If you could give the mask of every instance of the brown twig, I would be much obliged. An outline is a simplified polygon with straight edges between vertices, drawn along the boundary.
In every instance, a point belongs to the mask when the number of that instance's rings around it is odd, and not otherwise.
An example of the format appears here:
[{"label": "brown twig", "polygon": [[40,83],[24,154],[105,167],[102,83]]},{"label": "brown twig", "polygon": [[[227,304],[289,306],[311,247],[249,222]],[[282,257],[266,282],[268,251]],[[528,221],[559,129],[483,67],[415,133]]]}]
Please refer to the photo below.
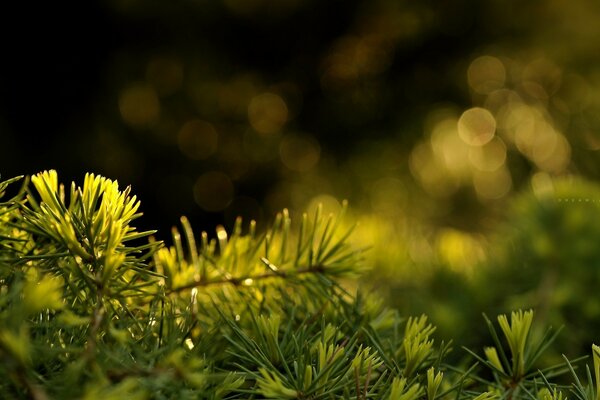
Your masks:
[{"label": "brown twig", "polygon": [[88,340],[86,344],[85,352],[85,356],[88,361],[92,361],[93,359],[97,344],[97,334],[101,325],[103,321],[105,312],[103,304],[103,294],[102,290],[99,290],[97,296],[97,303],[95,308],[91,320],[91,327],[88,336]]},{"label": "brown twig", "polygon": [[315,273],[323,273],[325,269],[323,265],[315,265],[307,268],[294,271],[284,271],[278,270],[275,274],[274,272],[255,275],[250,275],[242,277],[236,277],[224,278],[208,281],[197,281],[173,288],[167,291],[166,294],[172,294],[194,288],[231,284],[235,286],[240,286],[245,281],[249,279],[253,281],[257,281],[272,278],[285,278],[291,276],[297,276]]}]

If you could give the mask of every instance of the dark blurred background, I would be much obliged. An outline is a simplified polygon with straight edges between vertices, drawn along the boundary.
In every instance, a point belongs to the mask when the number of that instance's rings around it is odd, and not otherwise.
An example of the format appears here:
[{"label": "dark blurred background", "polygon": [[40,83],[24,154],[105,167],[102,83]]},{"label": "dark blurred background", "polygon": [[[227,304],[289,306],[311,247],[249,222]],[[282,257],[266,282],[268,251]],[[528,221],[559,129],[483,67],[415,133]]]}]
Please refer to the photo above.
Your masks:
[{"label": "dark blurred background", "polygon": [[[600,171],[600,3],[593,0],[500,1],[304,0],[203,0],[169,1],[113,0],[108,1],[16,3],[4,9],[0,18],[0,173],[5,177],[57,168],[62,181],[81,180],[85,172],[96,172],[133,186],[146,216],[138,225],[167,232],[184,213],[198,229],[212,230],[217,223],[230,227],[236,215],[267,221],[284,206],[296,213],[320,203],[333,212],[346,197],[362,222],[357,241],[375,244],[368,262],[378,271],[371,280],[390,303],[409,313],[427,311],[446,334],[464,334],[482,310],[502,311],[516,307],[551,307],[548,298],[560,292],[557,309],[568,303],[569,291],[556,283],[577,275],[569,271],[570,260],[578,257],[586,287],[594,293],[600,254],[580,243],[600,239],[600,229],[595,223],[600,205],[596,184]],[[600,320],[600,302],[589,307],[586,322]],[[538,213],[532,211],[550,195],[551,208]],[[564,314],[547,312],[549,322],[565,322]],[[540,232],[557,231],[565,231],[540,243]],[[582,234],[571,220],[583,213]],[[570,284],[580,297],[584,293],[576,280]],[[584,212],[576,205],[577,199],[590,203]],[[492,270],[497,291],[487,288]],[[557,255],[547,250],[566,248],[571,249]]]}]

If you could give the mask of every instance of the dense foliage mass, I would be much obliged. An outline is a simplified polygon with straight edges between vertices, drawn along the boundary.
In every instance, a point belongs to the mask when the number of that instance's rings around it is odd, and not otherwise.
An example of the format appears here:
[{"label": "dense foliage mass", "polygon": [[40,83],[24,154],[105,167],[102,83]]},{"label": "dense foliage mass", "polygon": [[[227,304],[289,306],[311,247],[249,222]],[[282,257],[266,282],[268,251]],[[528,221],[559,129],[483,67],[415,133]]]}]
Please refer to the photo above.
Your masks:
[{"label": "dense foliage mass", "polygon": [[[271,227],[260,231],[252,221],[245,233],[240,219],[230,235],[219,227],[213,240],[203,233],[198,244],[188,221],[182,217],[183,235],[174,228],[172,248],[152,239],[153,231],[139,232],[130,224],[139,216],[139,201],[126,189],[121,191],[115,181],[91,174],[86,175],[82,188],[73,183],[68,191],[59,183],[56,171],[45,171],[25,181],[18,193],[0,203],[0,390],[6,398],[163,399],[199,398],[214,399],[425,399],[502,399],[561,400],[568,390],[579,400],[597,400],[600,367],[600,350],[594,345],[594,378],[588,369],[586,386],[580,381],[570,361],[539,370],[536,362],[557,334],[549,331],[541,338],[530,334],[534,311],[520,311],[498,317],[501,336],[486,317],[493,345],[482,352],[466,350],[473,358],[460,366],[444,363],[450,345],[433,339],[435,328],[424,315],[407,319],[367,298],[349,292],[339,281],[358,274],[363,253],[347,240],[353,229],[346,226],[342,216],[324,216],[318,208],[313,218],[304,215],[298,223],[292,222],[286,210],[277,216]],[[572,373],[572,387],[558,386],[552,380],[565,372]],[[4,193],[18,178],[0,183],[0,193]]]},{"label": "dense foliage mass", "polygon": [[[370,274],[372,284],[386,297],[388,304],[399,308],[404,313],[426,313],[435,321],[443,335],[462,339],[460,343],[471,347],[484,345],[485,328],[478,323],[482,311],[492,315],[519,308],[535,308],[541,325],[568,326],[570,333],[557,337],[558,343],[550,353],[551,358],[560,360],[561,351],[579,355],[587,348],[587,344],[595,340],[600,314],[600,304],[595,294],[600,281],[597,266],[600,255],[597,244],[600,239],[600,185],[574,176],[549,180],[534,189],[524,190],[509,201],[496,226],[484,235],[470,235],[463,231],[447,230],[437,242],[430,257],[416,262],[410,259],[406,248],[418,233],[414,228],[408,235],[385,229],[376,236],[374,251],[368,255],[378,272]],[[385,237],[394,237],[395,246],[385,246]]]}]

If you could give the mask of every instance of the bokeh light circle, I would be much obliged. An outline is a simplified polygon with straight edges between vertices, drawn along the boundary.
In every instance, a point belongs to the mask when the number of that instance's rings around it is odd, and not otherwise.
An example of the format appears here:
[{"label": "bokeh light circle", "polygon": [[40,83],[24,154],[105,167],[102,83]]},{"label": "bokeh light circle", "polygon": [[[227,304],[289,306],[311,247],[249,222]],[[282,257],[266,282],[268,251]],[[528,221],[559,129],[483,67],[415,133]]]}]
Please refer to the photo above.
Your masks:
[{"label": "bokeh light circle", "polygon": [[252,98],[248,106],[248,119],[252,127],[258,132],[262,134],[273,134],[279,132],[287,121],[289,112],[286,103],[279,95],[272,93],[263,93]]},{"label": "bokeh light circle", "polygon": [[472,166],[481,171],[493,172],[505,164],[507,153],[507,148],[503,141],[499,137],[495,137],[489,142],[483,146],[473,147],[469,149],[468,157]]},{"label": "bokeh light circle", "polygon": [[320,154],[321,150],[318,141],[312,137],[307,135],[289,134],[282,138],[280,145],[280,157],[283,164],[290,169],[299,172],[305,172],[313,168],[318,162],[320,158]]},{"label": "bokeh light circle", "polygon": [[510,191],[512,187],[512,179],[510,173],[506,167],[502,167],[492,171],[484,171],[474,170],[473,177],[473,183],[476,193],[481,199],[488,200],[494,200],[499,199],[507,195]]},{"label": "bokeh light circle", "polygon": [[177,137],[177,141],[180,151],[190,159],[199,160],[206,159],[216,152],[218,145],[218,133],[211,123],[196,119],[188,121],[184,124],[178,133]]},{"label": "bokeh light circle", "polygon": [[160,104],[157,93],[153,87],[143,84],[135,84],[122,91],[119,96],[118,104],[120,113],[124,121],[129,125],[133,127],[140,128],[151,126],[157,122],[160,116]]},{"label": "bokeh light circle", "polygon": [[496,129],[496,121],[493,115],[486,109],[478,107],[474,107],[465,111],[458,120],[458,132],[461,139],[466,143],[472,146],[481,146],[489,142],[494,137]]},{"label": "bokeh light circle", "polygon": [[503,87],[506,79],[506,70],[503,64],[498,58],[487,55],[476,58],[470,65],[467,71],[467,75],[469,86],[476,92],[480,94],[488,94]]}]

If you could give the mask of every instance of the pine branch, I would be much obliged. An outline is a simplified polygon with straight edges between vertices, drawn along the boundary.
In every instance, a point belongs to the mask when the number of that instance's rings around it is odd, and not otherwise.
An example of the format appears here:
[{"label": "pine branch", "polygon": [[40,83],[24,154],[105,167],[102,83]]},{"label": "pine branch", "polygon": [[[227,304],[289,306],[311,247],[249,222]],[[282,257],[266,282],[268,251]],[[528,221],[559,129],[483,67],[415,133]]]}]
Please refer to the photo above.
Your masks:
[{"label": "pine branch", "polygon": [[[529,337],[534,312],[518,312],[497,318],[509,348],[507,352],[491,321],[485,317],[495,347],[485,348],[483,357],[473,350],[466,351],[479,361],[465,370],[443,362],[449,347],[446,341],[434,347],[435,328],[425,316],[404,319],[369,296],[351,294],[338,280],[359,274],[364,251],[351,244],[352,224],[340,216],[323,216],[321,207],[294,223],[285,209],[264,232],[252,220],[245,234],[239,218],[230,234],[222,227],[217,227],[215,240],[203,231],[197,239],[188,219],[182,218],[183,235],[174,229],[170,248],[151,238],[155,231],[139,232],[130,224],[140,216],[138,200],[114,181],[88,173],[81,188],[72,183],[68,192],[51,170],[28,179],[16,195],[0,205],[0,391],[36,400],[81,398],[92,399],[116,398],[291,399],[494,400],[563,400],[560,386],[550,380],[570,371],[573,377],[572,393],[580,400],[598,400],[599,350],[593,347],[594,375],[588,367],[585,379],[580,379],[572,362],[541,369],[535,367],[558,333],[547,332],[539,341]],[[10,185],[1,182],[0,197]],[[545,393],[538,387],[545,383]]]},{"label": "pine branch", "polygon": [[250,286],[255,282],[273,278],[277,278],[286,279],[292,277],[298,277],[303,275],[316,274],[321,274],[325,272],[325,268],[321,265],[314,266],[309,266],[308,268],[293,270],[295,271],[279,271],[271,273],[266,273],[258,275],[250,275],[239,277],[233,277],[218,279],[210,281],[206,281],[192,282],[185,285],[174,288],[166,292],[167,296],[169,294],[176,293],[194,288],[199,288],[229,284],[237,287],[240,286]]}]

